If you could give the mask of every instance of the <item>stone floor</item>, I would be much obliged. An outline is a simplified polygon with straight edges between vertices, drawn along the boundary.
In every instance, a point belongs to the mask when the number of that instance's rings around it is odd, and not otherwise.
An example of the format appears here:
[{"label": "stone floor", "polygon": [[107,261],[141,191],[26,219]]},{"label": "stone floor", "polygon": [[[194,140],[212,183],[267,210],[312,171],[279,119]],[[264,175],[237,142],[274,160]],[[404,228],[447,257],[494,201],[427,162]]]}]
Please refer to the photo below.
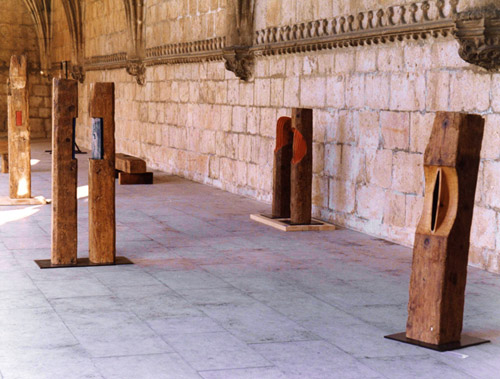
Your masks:
[{"label": "stone floor", "polygon": [[[0,378],[134,378],[254,378],[258,379],[273,378],[498,378],[500,370],[500,277],[474,269],[469,270],[464,330],[476,336],[491,339],[493,343],[449,353],[440,353],[383,339],[383,335],[404,330],[411,255],[409,249],[345,229],[332,232],[283,233],[249,221],[249,213],[269,211],[268,205],[185,180],[157,173],[154,186],[117,186],[117,253],[133,260],[136,265],[126,266],[40,270],[32,260],[50,258],[50,206],[0,207]],[[50,197],[50,156],[43,152],[48,143],[35,143],[33,154],[33,194]],[[79,255],[85,257],[88,243],[86,183],[87,179],[87,156],[79,155]],[[8,194],[8,175],[0,175],[0,194]]]}]

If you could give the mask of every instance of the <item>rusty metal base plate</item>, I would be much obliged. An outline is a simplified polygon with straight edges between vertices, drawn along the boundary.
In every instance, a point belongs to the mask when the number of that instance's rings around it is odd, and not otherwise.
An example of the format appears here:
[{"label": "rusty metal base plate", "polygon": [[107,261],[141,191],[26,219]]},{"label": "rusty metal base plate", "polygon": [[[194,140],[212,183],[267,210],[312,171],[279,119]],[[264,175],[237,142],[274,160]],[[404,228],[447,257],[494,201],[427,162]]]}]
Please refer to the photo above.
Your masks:
[{"label": "rusty metal base plate", "polygon": [[79,267],[105,266],[121,265],[130,264],[134,263],[127,258],[122,256],[117,256],[114,263],[94,263],[90,262],[89,258],[78,258],[76,264],[72,265],[53,265],[50,259],[40,260],[34,260],[41,269],[58,268]]},{"label": "rusty metal base plate", "polygon": [[385,338],[401,342],[418,346],[442,352],[460,349],[467,347],[474,346],[490,342],[490,341],[466,335],[462,335],[460,341],[456,342],[438,345],[432,344],[427,343],[412,339],[406,337],[406,332],[401,332],[403,333],[399,333],[385,336]]}]

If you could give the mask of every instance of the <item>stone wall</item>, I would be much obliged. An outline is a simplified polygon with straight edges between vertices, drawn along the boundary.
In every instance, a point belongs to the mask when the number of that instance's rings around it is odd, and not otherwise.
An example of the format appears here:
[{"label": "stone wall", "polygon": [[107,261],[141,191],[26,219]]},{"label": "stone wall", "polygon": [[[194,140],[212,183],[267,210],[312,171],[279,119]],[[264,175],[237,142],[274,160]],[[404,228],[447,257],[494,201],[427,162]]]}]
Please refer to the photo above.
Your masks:
[{"label": "stone wall", "polygon": [[33,138],[46,137],[50,135],[51,121],[51,106],[49,82],[39,74],[40,64],[35,30],[32,18],[22,0],[2,2],[0,9],[0,73],[0,133],[7,133],[7,96],[8,92],[7,81],[9,74],[8,69],[11,55],[18,54],[27,54],[29,65],[30,117],[31,132]]},{"label": "stone wall", "polygon": [[[292,106],[314,108],[314,172],[313,193],[314,215],[347,227],[410,246],[422,208],[424,187],[423,156],[436,111],[460,111],[482,114],[486,119],[486,125],[471,242],[471,264],[500,273],[500,131],[500,74],[492,73],[466,63],[458,57],[458,44],[452,36],[415,41],[411,40],[296,54],[283,54],[257,58],[253,78],[246,83],[224,68],[224,61],[156,65],[147,67],[145,85],[141,86],[123,69],[87,71],[85,83],[80,86],[80,114],[77,130],[79,144],[90,147],[90,122],[87,112],[90,83],[98,81],[116,82],[116,150],[145,158],[150,166],[243,195],[270,202],[272,181],[272,157],[275,140],[275,123],[280,116],[290,115]],[[227,2],[223,0],[200,1],[152,0],[146,2],[146,47],[222,36],[227,15]],[[347,3],[330,0],[300,1],[256,0],[256,29],[324,18],[392,5],[393,1],[353,0]],[[128,46],[123,0],[92,0],[85,3],[85,57],[126,51]],[[460,10],[484,1],[462,0],[459,4]]]}]

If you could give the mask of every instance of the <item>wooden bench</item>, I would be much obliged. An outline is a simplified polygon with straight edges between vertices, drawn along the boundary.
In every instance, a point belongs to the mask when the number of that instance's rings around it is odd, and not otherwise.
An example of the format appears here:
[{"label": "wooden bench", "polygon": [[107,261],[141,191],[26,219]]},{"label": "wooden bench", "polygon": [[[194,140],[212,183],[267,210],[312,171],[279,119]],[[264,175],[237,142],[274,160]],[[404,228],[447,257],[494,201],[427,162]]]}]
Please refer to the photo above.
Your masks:
[{"label": "wooden bench", "polygon": [[0,139],[0,147],[1,167],[1,172],[3,173],[7,173],[9,172],[8,159],[8,140],[6,139]]},{"label": "wooden bench", "polygon": [[146,172],[146,162],[142,159],[132,156],[124,154],[118,153],[115,156],[115,166],[116,174],[119,180],[119,185],[134,184],[153,184],[153,172]]}]

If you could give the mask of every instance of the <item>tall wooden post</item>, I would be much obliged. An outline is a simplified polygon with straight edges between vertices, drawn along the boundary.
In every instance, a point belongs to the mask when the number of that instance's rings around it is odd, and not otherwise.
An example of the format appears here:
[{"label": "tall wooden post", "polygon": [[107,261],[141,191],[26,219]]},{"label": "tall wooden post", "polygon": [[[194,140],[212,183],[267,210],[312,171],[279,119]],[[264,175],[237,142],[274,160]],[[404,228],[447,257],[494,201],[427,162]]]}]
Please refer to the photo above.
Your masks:
[{"label": "tall wooden post", "polygon": [[447,350],[487,342],[476,338],[465,336],[461,338],[470,235],[484,126],[484,120],[481,116],[456,113],[439,112],[436,117],[429,142],[424,155],[425,193],[423,212],[416,231],[414,247],[406,332],[387,337],[440,350]]},{"label": "tall wooden post", "polygon": [[76,80],[60,79],[53,78],[53,103],[52,114],[53,118],[52,141],[52,240],[51,265],[77,265],[77,170],[78,164],[74,156],[74,142],[75,134],[74,125],[75,119],[78,115],[78,85]]},{"label": "tall wooden post", "polygon": [[115,201],[115,142],[114,133],[115,129],[114,118],[114,83],[96,83],[91,86],[90,115],[93,119],[92,136],[92,156],[89,162],[89,258],[91,263],[100,264],[111,264],[115,262],[116,248]]},{"label": "tall wooden post", "polygon": [[8,132],[9,168],[10,172],[9,181],[9,196],[13,199],[22,199],[31,197],[31,165],[29,112],[28,90],[27,83],[27,60],[25,55],[19,56],[12,56],[10,63],[8,104]]},{"label": "tall wooden post", "polygon": [[299,109],[295,108],[292,112],[293,146],[293,156],[291,164],[291,224],[311,224],[312,198],[312,149],[313,127],[313,114],[312,109]]},{"label": "tall wooden post", "polygon": [[280,117],[277,123],[276,134],[276,147],[274,151],[273,182],[272,218],[290,218],[290,184],[291,178],[290,174],[291,168],[292,151],[293,135],[290,117]]}]

